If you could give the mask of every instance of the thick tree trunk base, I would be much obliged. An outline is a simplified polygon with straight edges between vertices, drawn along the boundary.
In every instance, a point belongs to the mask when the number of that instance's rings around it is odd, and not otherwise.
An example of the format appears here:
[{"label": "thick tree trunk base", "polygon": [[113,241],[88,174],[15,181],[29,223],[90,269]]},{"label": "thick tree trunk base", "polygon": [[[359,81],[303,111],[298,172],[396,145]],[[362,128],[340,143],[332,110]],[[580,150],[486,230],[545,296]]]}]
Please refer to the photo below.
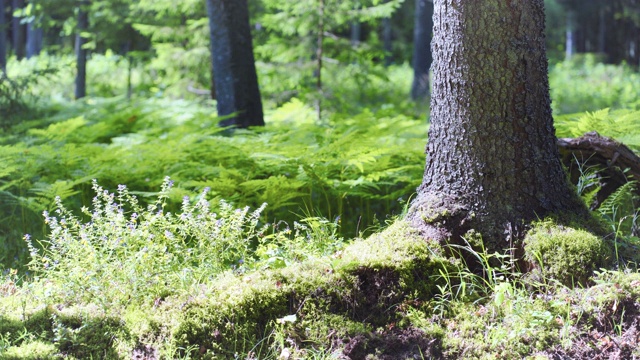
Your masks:
[{"label": "thick tree trunk base", "polygon": [[[495,224],[494,231],[501,233],[502,247],[495,244],[496,233],[483,237],[482,230],[487,228],[486,217],[478,216],[473,210],[464,205],[466,201],[443,194],[428,193],[420,193],[417,198],[413,201],[407,215],[407,221],[426,239],[431,239],[441,243],[448,256],[462,259],[472,271],[482,272],[486,264],[482,264],[477,255],[479,253],[499,251],[505,254],[509,254],[514,260],[523,258],[524,252],[522,245],[522,241],[530,227],[531,222],[537,219],[523,219],[519,223]],[[497,258],[493,258],[489,260],[495,267],[499,265]],[[514,265],[524,269],[524,263],[516,261]]]},{"label": "thick tree trunk base", "polygon": [[[569,172],[572,182],[576,185],[583,171],[593,168],[597,169],[596,175],[600,187],[592,203],[587,205],[593,210],[597,209],[608,196],[630,180],[640,181],[640,158],[633,151],[623,144],[607,137],[602,136],[595,132],[589,132],[578,138],[562,138],[557,140],[562,159]],[[636,192],[640,197],[640,191],[636,186]]]},{"label": "thick tree trunk base", "polygon": [[413,228],[418,229],[423,237],[433,239],[442,243],[451,241],[456,242],[457,239],[461,239],[467,232],[471,230],[470,223],[473,217],[469,209],[461,205],[459,200],[444,194],[420,193],[416,199],[412,202],[407,218]]},{"label": "thick tree trunk base", "polygon": [[[558,145],[564,164],[567,168],[573,184],[577,184],[582,169],[595,166],[599,169],[597,173],[600,188],[591,206],[591,210],[596,210],[606,198],[631,179],[640,182],[640,158],[633,151],[623,144],[612,139],[600,135],[596,132],[590,132],[578,138],[566,138],[558,139]],[[443,244],[452,244],[465,247],[470,246],[478,251],[480,245],[474,242],[478,233],[473,230],[478,227],[476,215],[469,209],[463,205],[466,201],[454,198],[449,195],[426,192],[420,193],[413,202],[406,218],[414,228],[418,229],[423,237],[438,241]],[[510,248],[515,256],[522,255],[521,242],[531,225],[524,218],[521,223],[503,226],[504,238],[509,244],[504,248]],[[585,217],[585,222],[590,220],[583,214],[556,214],[575,220]],[[640,189],[636,188],[636,192],[640,197]],[[462,254],[468,260],[468,254]],[[495,224],[496,228],[502,224]]]}]

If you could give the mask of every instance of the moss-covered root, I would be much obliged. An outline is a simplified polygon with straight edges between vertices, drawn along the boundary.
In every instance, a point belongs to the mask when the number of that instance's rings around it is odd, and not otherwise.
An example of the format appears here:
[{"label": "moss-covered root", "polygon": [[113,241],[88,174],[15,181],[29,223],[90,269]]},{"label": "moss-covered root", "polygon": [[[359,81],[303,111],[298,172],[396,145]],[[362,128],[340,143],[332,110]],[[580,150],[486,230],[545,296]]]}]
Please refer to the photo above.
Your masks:
[{"label": "moss-covered root", "polygon": [[228,276],[224,282],[219,282],[212,296],[203,302],[190,304],[182,320],[173,333],[177,348],[192,349],[191,354],[207,358],[231,358],[236,353],[244,353],[259,358],[280,356],[282,352],[296,352],[300,355],[317,350],[359,354],[380,352],[379,346],[392,343],[400,345],[405,338],[416,354],[433,352],[433,341],[418,341],[416,333],[400,335],[387,331],[375,331],[389,327],[402,316],[403,303],[428,299],[437,290],[433,275],[449,263],[439,255],[438,245],[424,240],[403,221],[398,221],[383,232],[367,239],[356,241],[341,253],[329,258],[309,262],[283,269],[250,274],[240,277]]}]

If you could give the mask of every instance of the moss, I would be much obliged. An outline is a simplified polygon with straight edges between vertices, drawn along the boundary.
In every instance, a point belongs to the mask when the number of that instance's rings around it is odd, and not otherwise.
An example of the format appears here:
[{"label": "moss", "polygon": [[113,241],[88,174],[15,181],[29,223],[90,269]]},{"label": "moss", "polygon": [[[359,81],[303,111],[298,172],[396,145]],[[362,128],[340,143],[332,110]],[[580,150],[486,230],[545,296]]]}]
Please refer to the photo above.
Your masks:
[{"label": "moss", "polygon": [[397,309],[404,301],[412,301],[416,298],[430,298],[437,290],[433,275],[449,263],[438,255],[441,251],[438,246],[423,239],[403,221],[397,221],[386,230],[365,240],[358,240],[333,257],[318,259],[281,269],[252,273],[241,276],[227,276],[216,281],[210,298],[189,304],[183,319],[175,329],[172,336],[177,347],[194,349],[193,353],[205,358],[231,356],[235,352],[249,352],[255,344],[266,346],[263,340],[272,341],[274,336],[284,329],[275,321],[288,315],[295,314],[298,321],[286,329],[289,337],[299,345],[317,343],[324,336],[326,345],[328,334],[353,335],[400,319],[402,315]]},{"label": "moss", "polygon": [[54,325],[54,329],[56,344],[60,352],[65,354],[69,354],[81,359],[90,358],[100,358],[117,359],[119,356],[114,345],[116,339],[126,339],[128,336],[127,332],[119,318],[105,316],[100,314],[96,315],[79,310],[81,311],[61,312],[55,317]]},{"label": "moss", "polygon": [[542,279],[554,279],[565,285],[570,286],[587,283],[594,270],[604,267],[611,262],[612,253],[608,244],[601,238],[585,230],[557,225],[549,220],[535,225],[525,238],[524,243],[526,261],[532,266],[534,276],[538,276]]},{"label": "moss", "polygon": [[[18,346],[9,347],[4,353],[0,353],[2,359],[7,360],[46,360],[63,359],[62,355],[57,354],[57,350],[53,344],[39,341],[34,341],[32,342],[27,342]],[[68,357],[63,358],[72,359]]]}]

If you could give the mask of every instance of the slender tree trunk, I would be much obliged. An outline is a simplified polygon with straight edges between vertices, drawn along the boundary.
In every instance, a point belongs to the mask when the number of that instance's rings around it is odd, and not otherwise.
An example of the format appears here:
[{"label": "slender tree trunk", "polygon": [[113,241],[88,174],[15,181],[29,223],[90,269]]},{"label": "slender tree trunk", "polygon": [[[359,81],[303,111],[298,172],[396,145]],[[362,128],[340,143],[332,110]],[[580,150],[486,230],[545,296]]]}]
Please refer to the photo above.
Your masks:
[{"label": "slender tree trunk", "polygon": [[[23,24],[21,24],[21,17],[13,16],[13,24],[12,28],[13,32],[13,48],[15,56],[19,61],[25,57],[25,50],[26,26]],[[14,12],[20,9],[23,9],[25,5],[23,0],[13,0],[13,8],[12,6]]]},{"label": "slender tree trunk", "polygon": [[317,120],[321,122],[322,114],[323,85],[322,80],[323,54],[324,36],[324,27],[325,5],[325,0],[318,0],[318,23],[317,46],[316,56],[317,60],[317,70],[316,68],[317,76],[317,81],[316,85],[318,93],[318,97],[316,105],[317,115]]},{"label": "slender tree trunk", "polygon": [[[26,57],[29,58],[39,55],[42,47],[43,31],[41,27],[36,24],[34,19],[33,19],[27,23],[26,30]],[[29,3],[32,6],[36,6],[37,0],[30,0]]]},{"label": "slender tree trunk", "polygon": [[606,9],[604,6],[599,9],[599,15],[598,38],[598,53],[603,54],[605,54],[606,31]]},{"label": "slender tree trunk", "polygon": [[86,79],[87,51],[84,47],[86,39],[82,34],[87,31],[89,23],[89,14],[88,14],[90,2],[88,1],[81,1],[78,10],[78,19],[75,47],[77,62],[77,71],[75,85],[75,97],[77,100],[86,96]]},{"label": "slender tree trunk", "polygon": [[576,47],[576,34],[575,30],[576,26],[576,12],[572,9],[567,9],[566,18],[566,34],[565,55],[565,59],[570,60],[575,53]]},{"label": "slender tree trunk", "polygon": [[[6,8],[4,0],[0,0],[0,71],[6,73],[6,48],[7,50],[6,43],[6,25],[5,14]],[[4,74],[0,74],[1,77]]]},{"label": "slender tree trunk", "polygon": [[212,65],[211,69],[210,73],[211,73],[211,81],[210,97],[212,100],[216,100],[217,98],[216,90],[215,85],[215,75],[214,70]]},{"label": "slender tree trunk", "polygon": [[421,100],[426,98],[429,94],[429,78],[430,68],[432,60],[431,43],[433,23],[433,2],[428,0],[416,0],[415,7],[414,38],[413,64],[414,76],[411,91],[411,98],[414,100]]},{"label": "slender tree trunk", "polygon": [[218,116],[232,116],[219,124],[223,126],[234,126],[244,128],[251,126],[260,126],[264,125],[262,105],[255,65],[250,28],[247,0],[207,0],[206,2],[209,19],[212,57],[212,63],[217,99]]},{"label": "slender tree trunk", "polygon": [[382,23],[382,31],[383,47],[385,54],[384,58],[384,62],[385,66],[390,66],[393,62],[393,31],[392,26],[391,17],[386,17],[388,18],[383,18]]},{"label": "slender tree trunk", "polygon": [[42,28],[36,26],[33,21],[32,21],[27,24],[27,36],[26,57],[29,58],[39,55],[42,47],[43,32]]},{"label": "slender tree trunk", "polygon": [[361,23],[356,20],[351,23],[351,42],[352,46],[356,46],[360,43],[361,35]]},{"label": "slender tree trunk", "polygon": [[545,48],[543,0],[514,1],[496,0],[435,0],[433,50],[434,62],[432,67],[434,75],[427,160],[423,181],[408,213],[408,220],[427,237],[458,242],[464,236],[480,233],[489,252],[517,248],[528,223],[554,213],[570,211],[586,216],[586,208],[569,184],[560,161],[551,112]]}]

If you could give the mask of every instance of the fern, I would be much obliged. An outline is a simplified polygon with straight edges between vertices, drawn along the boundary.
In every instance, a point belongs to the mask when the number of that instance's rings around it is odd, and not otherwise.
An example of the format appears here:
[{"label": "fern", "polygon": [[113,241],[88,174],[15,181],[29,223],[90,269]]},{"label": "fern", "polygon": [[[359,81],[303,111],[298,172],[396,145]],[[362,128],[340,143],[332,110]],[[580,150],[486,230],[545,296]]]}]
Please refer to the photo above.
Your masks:
[{"label": "fern", "polygon": [[620,187],[603,201],[598,210],[601,216],[608,221],[615,233],[619,236],[623,235],[627,236],[631,234],[635,222],[636,204],[637,197],[636,193],[638,184],[637,181],[629,181]]}]

